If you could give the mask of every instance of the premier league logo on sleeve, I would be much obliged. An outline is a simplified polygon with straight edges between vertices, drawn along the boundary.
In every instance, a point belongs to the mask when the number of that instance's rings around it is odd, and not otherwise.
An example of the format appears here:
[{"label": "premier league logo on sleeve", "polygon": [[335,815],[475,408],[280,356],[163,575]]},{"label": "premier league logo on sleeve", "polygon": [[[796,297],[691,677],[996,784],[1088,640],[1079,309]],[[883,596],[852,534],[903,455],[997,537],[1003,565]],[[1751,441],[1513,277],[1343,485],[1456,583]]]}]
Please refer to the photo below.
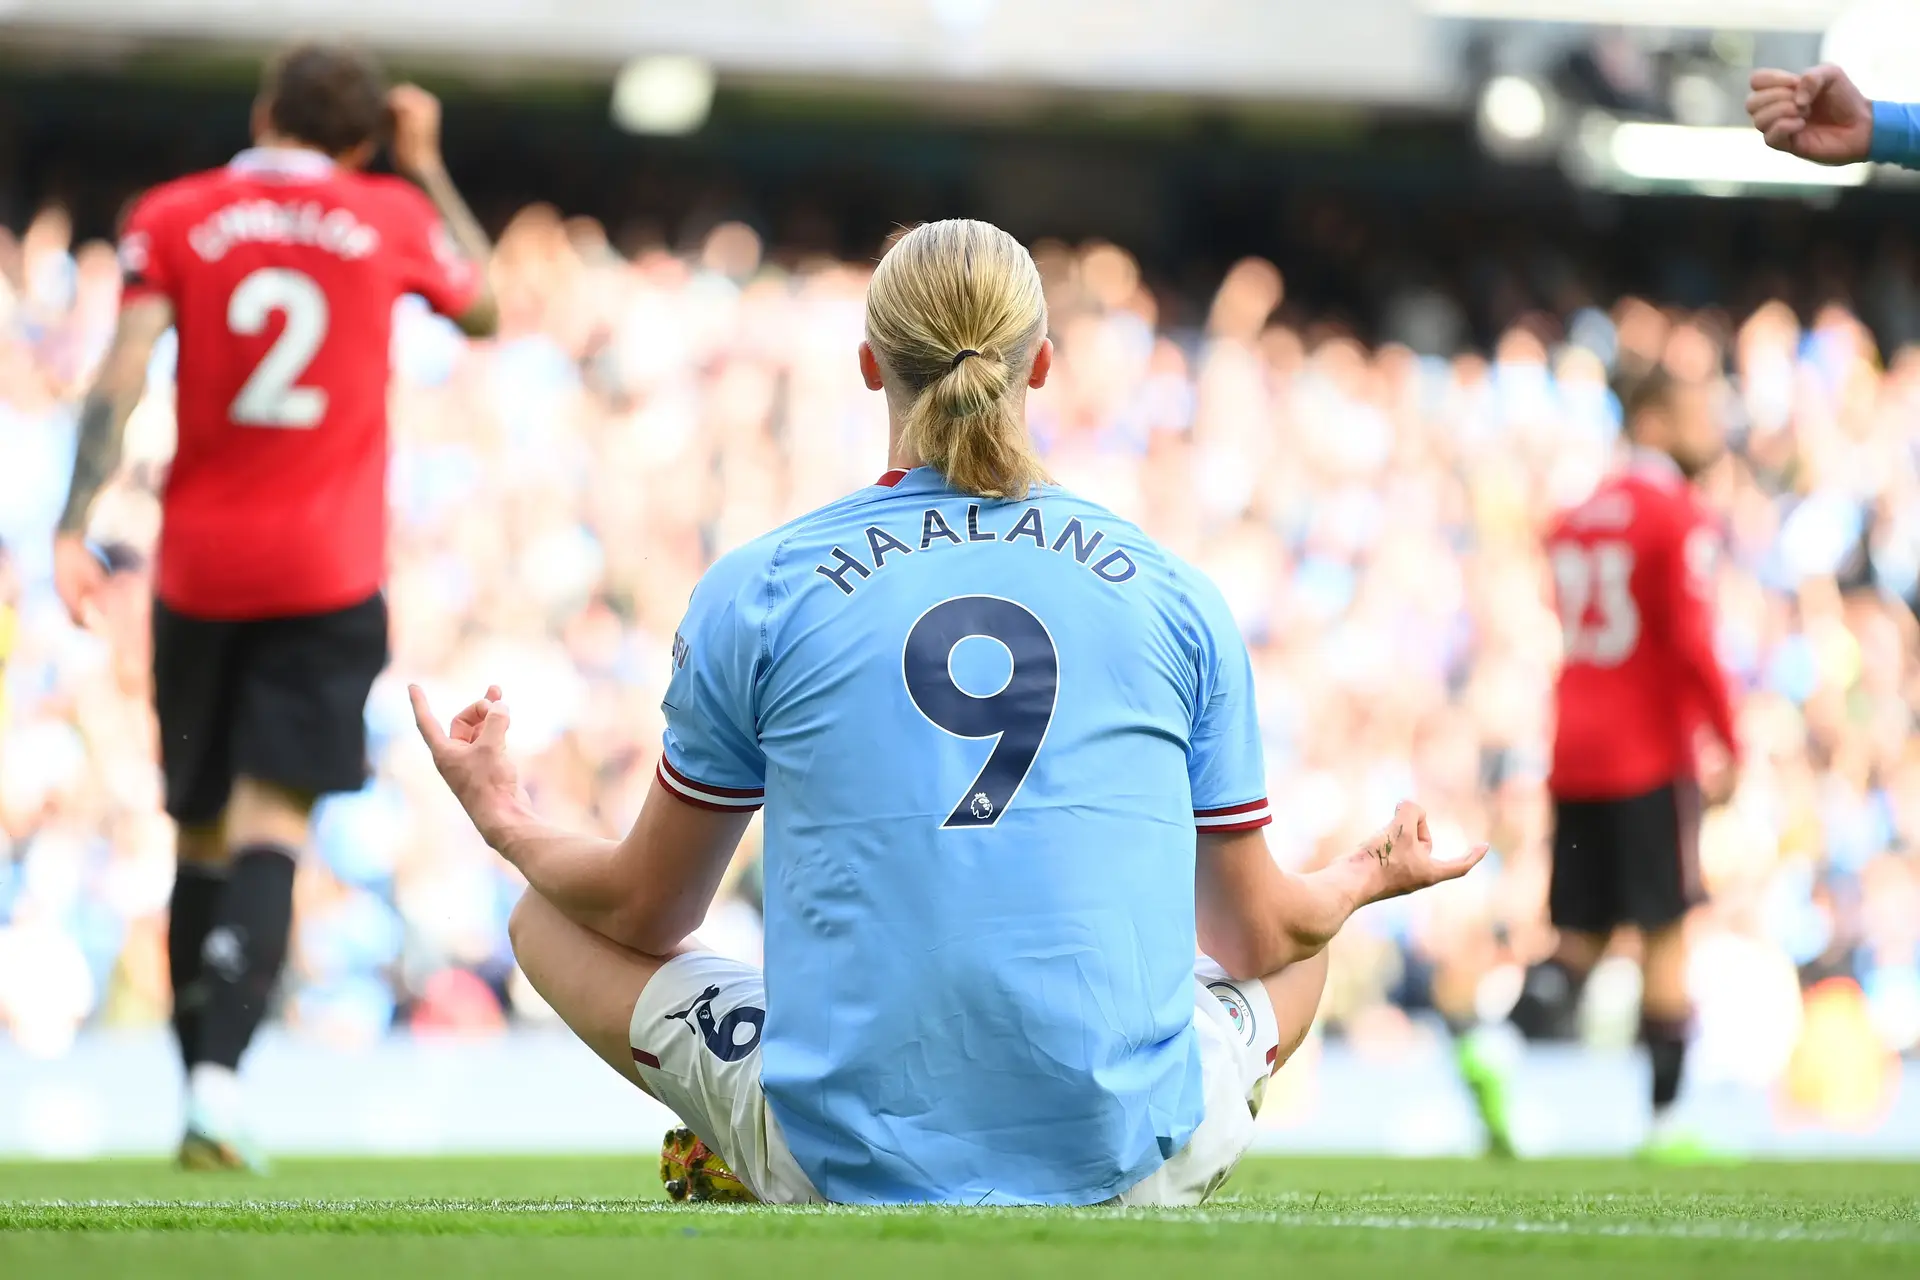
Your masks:
[{"label": "premier league logo on sleeve", "polygon": [[1226,1012],[1235,1030],[1250,1047],[1254,1042],[1255,1032],[1254,1020],[1241,992],[1231,984],[1226,982],[1208,983],[1208,989],[1219,1001]]}]

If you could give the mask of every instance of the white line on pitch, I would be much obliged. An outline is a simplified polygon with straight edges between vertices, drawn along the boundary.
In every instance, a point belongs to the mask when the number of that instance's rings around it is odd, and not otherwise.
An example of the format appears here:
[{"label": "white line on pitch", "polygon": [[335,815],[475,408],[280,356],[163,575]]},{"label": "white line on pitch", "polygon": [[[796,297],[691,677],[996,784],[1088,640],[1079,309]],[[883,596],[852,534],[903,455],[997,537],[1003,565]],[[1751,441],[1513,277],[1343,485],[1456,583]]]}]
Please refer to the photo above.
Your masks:
[{"label": "white line on pitch", "polygon": [[[1370,1231],[1422,1231],[1602,1238],[1687,1239],[1764,1243],[1920,1244],[1920,1228],[1709,1222],[1705,1223],[1506,1218],[1493,1216],[1411,1215],[1286,1212],[1225,1205],[1202,1209],[1145,1207],[1116,1209],[986,1210],[978,1216],[1029,1212],[1073,1222],[1163,1221],[1176,1225],[1269,1225],[1293,1228]],[[872,1208],[853,1206],[705,1206],[696,1210],[661,1202],[612,1199],[394,1201],[360,1198],[296,1200],[194,1200],[107,1199],[16,1201],[13,1207],[26,1210],[111,1209],[258,1212],[352,1212],[379,1211],[422,1214],[489,1213],[540,1215],[567,1213],[616,1214],[684,1213],[690,1222],[712,1214],[857,1217],[926,1212],[927,1208]],[[1440,1199],[1444,1196],[1342,1196],[1341,1201]],[[948,1210],[959,1216],[976,1216],[976,1210]]]}]

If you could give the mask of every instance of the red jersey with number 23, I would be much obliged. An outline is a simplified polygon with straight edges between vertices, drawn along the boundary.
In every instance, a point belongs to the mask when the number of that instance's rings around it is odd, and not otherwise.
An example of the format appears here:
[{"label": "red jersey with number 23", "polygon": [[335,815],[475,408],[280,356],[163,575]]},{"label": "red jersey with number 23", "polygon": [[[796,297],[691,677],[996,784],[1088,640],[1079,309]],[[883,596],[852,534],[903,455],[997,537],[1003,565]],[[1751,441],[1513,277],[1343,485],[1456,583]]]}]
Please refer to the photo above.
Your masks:
[{"label": "red jersey with number 23", "polygon": [[1639,451],[1627,469],[1603,482],[1589,499],[1560,517],[1546,538],[1566,653],[1556,689],[1557,724],[1549,789],[1559,799],[1606,800],[1639,795],[1695,773],[1694,735],[1705,723],[1731,752],[1737,753],[1729,688],[1715,653],[1710,596],[1720,537],[1713,521],[1676,465],[1664,455]]},{"label": "red jersey with number 23", "polygon": [[177,448],[165,486],[156,591],[178,613],[217,619],[265,618],[332,611],[371,597],[384,581],[389,353],[394,305],[409,292],[450,317],[464,312],[480,294],[479,270],[459,254],[426,196],[401,179],[358,173],[305,150],[257,149],[241,153],[230,165],[162,185],[144,196],[131,213],[120,246],[125,305],[159,295],[171,302],[177,334]]}]

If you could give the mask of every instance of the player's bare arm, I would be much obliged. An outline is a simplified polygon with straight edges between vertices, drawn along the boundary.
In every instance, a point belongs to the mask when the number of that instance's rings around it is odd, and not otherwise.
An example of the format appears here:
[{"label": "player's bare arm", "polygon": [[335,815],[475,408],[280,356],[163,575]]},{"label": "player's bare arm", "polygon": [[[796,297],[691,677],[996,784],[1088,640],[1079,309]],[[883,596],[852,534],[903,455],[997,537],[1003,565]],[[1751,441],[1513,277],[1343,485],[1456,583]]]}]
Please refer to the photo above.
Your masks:
[{"label": "player's bare arm", "polygon": [[85,541],[90,512],[99,493],[119,469],[126,425],[141,396],[154,344],[172,323],[172,305],[163,297],[147,297],[130,304],[120,314],[114,338],[80,412],[75,461],[67,501],[57,528],[54,563],[55,586],[75,625],[85,625],[88,601],[105,580],[106,568]]},{"label": "player's bare arm", "polygon": [[419,687],[410,688],[417,725],[442,776],[486,842],[525,876],[531,888],[574,922],[620,944],[653,956],[670,955],[686,941],[705,917],[751,814],[709,812],[677,800],[656,782],[626,838],[616,841],[564,831],[542,821],[535,813],[505,747],[510,715],[497,686],[458,714],[443,732]]},{"label": "player's bare arm", "polygon": [[1717,543],[1709,528],[1697,527],[1685,533],[1683,542],[1674,551],[1670,573],[1671,620],[1674,647],[1682,679],[1691,687],[1694,703],[1704,709],[1712,740],[1696,758],[1705,799],[1714,806],[1729,801],[1738,783],[1740,751],[1731,689],[1718,657],[1712,602]]},{"label": "player's bare arm", "polygon": [[1463,876],[1484,858],[1488,846],[1478,845],[1461,859],[1443,860],[1435,857],[1427,816],[1417,804],[1402,801],[1389,824],[1353,852],[1318,871],[1296,875],[1275,864],[1261,830],[1199,837],[1196,871],[1196,907],[1200,946],[1235,977],[1245,979],[1266,975],[1318,954],[1358,908]]},{"label": "player's bare arm", "polygon": [[468,336],[487,337],[498,331],[498,304],[485,278],[485,267],[493,252],[490,241],[454,184],[444,162],[440,146],[442,109],[436,96],[413,84],[397,85],[389,92],[388,104],[393,124],[391,149],[396,170],[422,189],[443,219],[461,252],[482,270],[482,293],[463,314],[453,319]]}]

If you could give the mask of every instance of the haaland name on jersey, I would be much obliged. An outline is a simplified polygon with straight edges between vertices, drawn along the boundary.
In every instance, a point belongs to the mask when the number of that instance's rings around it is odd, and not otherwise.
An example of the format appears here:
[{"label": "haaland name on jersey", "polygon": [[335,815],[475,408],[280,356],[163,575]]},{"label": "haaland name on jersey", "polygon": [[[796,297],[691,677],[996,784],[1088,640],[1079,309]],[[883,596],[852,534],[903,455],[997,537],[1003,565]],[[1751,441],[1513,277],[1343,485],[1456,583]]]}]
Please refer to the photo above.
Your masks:
[{"label": "haaland name on jersey", "polygon": [[[1106,534],[1100,529],[1089,531],[1078,517],[1070,518],[1057,536],[1049,543],[1040,506],[1028,505],[1016,523],[1003,534],[980,528],[981,505],[972,502],[966,507],[965,536],[954,530],[938,508],[928,506],[921,514],[917,551],[928,552],[942,545],[995,544],[1005,546],[1028,542],[1040,550],[1070,555],[1103,581],[1115,586],[1131,580],[1139,570],[1125,549],[1115,549],[1093,560]],[[890,559],[913,554],[916,548],[876,523],[864,529],[870,563],[836,545],[830,549],[831,562],[818,565],[814,571],[830,580],[846,595],[853,596],[860,582],[886,566]]]}]

